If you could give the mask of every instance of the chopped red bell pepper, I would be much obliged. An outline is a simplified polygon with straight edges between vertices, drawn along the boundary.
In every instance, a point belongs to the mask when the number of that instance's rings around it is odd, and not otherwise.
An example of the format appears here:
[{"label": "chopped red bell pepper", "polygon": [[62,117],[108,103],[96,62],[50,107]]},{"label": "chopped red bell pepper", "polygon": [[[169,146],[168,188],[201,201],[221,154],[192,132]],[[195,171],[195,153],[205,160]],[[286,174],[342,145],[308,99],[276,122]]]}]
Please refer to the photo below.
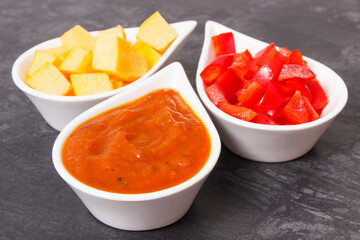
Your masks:
[{"label": "chopped red bell pepper", "polygon": [[284,81],[280,83],[286,95],[289,97],[293,96],[293,95],[297,89],[298,90],[301,91],[302,95],[306,97],[311,101],[312,99],[312,95],[309,89],[305,83],[304,81],[294,78],[296,79],[291,79]]},{"label": "chopped red bell pepper", "polygon": [[226,97],[230,102],[232,100],[237,96],[234,94],[242,88],[244,84],[242,79],[237,76],[233,70],[229,69],[227,69],[216,79],[216,83],[218,83],[218,85],[222,90]]},{"label": "chopped red bell pepper", "polygon": [[[291,51],[286,48],[275,49],[275,44],[271,43],[252,57],[248,50],[241,53],[235,53],[221,55],[211,62],[200,74],[203,80],[206,93],[211,101],[220,109],[224,112],[230,115],[243,120],[263,124],[277,125],[298,124],[318,119],[321,112],[328,102],[328,100],[315,75],[307,66],[307,64],[299,50]],[[213,37],[214,46],[218,48],[217,55],[222,51],[221,41],[233,35],[229,33]],[[229,49],[226,45],[223,49]]]},{"label": "chopped red bell pepper", "polygon": [[279,78],[278,76],[278,81],[283,81],[288,79],[297,78],[305,80],[311,79],[317,76],[306,66],[304,66],[296,64],[284,64],[280,73]]},{"label": "chopped red bell pepper", "polygon": [[279,48],[279,53],[286,57],[290,57],[290,56],[292,53],[292,51],[284,47],[280,47],[282,48]]},{"label": "chopped red bell pepper", "polygon": [[227,100],[226,99],[225,95],[219,86],[215,81],[212,85],[205,87],[205,90],[210,100],[217,106],[219,102]]},{"label": "chopped red bell pepper", "polygon": [[278,125],[275,121],[268,116],[264,114],[260,113],[258,113],[258,115],[252,120],[256,123],[262,124],[273,125]]},{"label": "chopped red bell pepper", "polygon": [[254,56],[254,60],[255,60],[257,65],[260,67],[261,67],[265,64],[270,61],[280,53],[276,50],[274,43],[271,43],[265,48],[261,50]]},{"label": "chopped red bell pepper", "polygon": [[327,97],[324,91],[316,78],[314,78],[307,82],[307,85],[310,91],[311,91],[312,97],[311,103],[314,108],[317,112],[321,113],[322,109],[327,105],[328,101]]},{"label": "chopped red bell pepper", "polygon": [[255,60],[253,58],[252,62],[251,60],[248,67],[248,71],[247,73],[244,77],[244,79],[249,80],[253,79],[256,73],[259,71],[260,67],[257,65]]},{"label": "chopped red bell pepper", "polygon": [[226,100],[225,101],[219,102],[218,107],[224,112],[236,118],[247,121],[251,121],[257,114],[256,112],[248,108],[231,104]]},{"label": "chopped red bell pepper", "polygon": [[272,58],[271,61],[270,61],[263,65],[255,75],[254,78],[255,79],[265,86],[271,81],[277,79],[281,71],[285,59],[282,55],[278,54],[277,56]]},{"label": "chopped red bell pepper", "polygon": [[233,61],[230,67],[229,68],[233,70],[235,72],[238,77],[243,78],[248,73],[249,69],[249,64],[253,59],[251,53],[247,50],[241,53],[236,53],[234,56]]},{"label": "chopped red bell pepper", "polygon": [[303,96],[302,96],[300,91],[296,91],[295,93],[289,101],[285,106],[282,111],[283,116],[291,123],[293,124],[297,124],[306,123],[310,121],[310,115],[305,106],[305,102]]},{"label": "chopped red bell pepper", "polygon": [[292,52],[292,53],[289,57],[289,63],[292,64],[297,64],[305,66],[307,65],[306,61],[304,60],[302,55],[300,51],[297,49]]},{"label": "chopped red bell pepper", "polygon": [[313,107],[309,99],[303,95],[305,106],[308,112],[310,117],[310,121],[313,121],[319,118],[319,115]]},{"label": "chopped red bell pepper", "polygon": [[204,83],[208,84],[208,85],[213,83],[217,77],[221,74],[229,67],[232,62],[234,55],[235,54],[227,54],[218,57],[213,60],[200,74],[201,77],[204,82]]},{"label": "chopped red bell pepper", "polygon": [[285,101],[281,106],[277,112],[272,118],[278,125],[288,125],[289,123],[289,121],[284,117],[282,112],[285,106],[288,101]]},{"label": "chopped red bell pepper", "polygon": [[220,55],[235,53],[235,44],[233,34],[232,32],[226,32],[228,33],[223,33],[212,37],[212,41],[214,46],[216,56],[222,56]]},{"label": "chopped red bell pepper", "polygon": [[265,91],[265,87],[257,81],[255,80],[254,80],[246,83],[244,87],[241,90],[236,93],[238,102],[240,106],[248,107],[248,108],[252,106],[256,100],[262,96]]},{"label": "chopped red bell pepper", "polygon": [[260,112],[262,112],[272,116],[275,114],[283,102],[286,98],[286,96],[281,87],[279,83],[275,81],[271,81],[268,85],[262,98],[258,105],[257,104],[256,109]]}]

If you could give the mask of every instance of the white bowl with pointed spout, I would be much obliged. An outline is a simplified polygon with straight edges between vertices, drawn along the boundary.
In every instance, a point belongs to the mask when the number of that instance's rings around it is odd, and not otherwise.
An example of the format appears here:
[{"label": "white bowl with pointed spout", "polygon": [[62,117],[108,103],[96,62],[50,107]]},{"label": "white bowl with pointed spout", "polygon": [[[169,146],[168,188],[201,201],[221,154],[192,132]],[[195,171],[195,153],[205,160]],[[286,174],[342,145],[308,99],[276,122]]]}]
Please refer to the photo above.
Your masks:
[{"label": "white bowl with pointed spout", "polygon": [[196,82],[197,91],[201,100],[207,109],[217,128],[224,144],[229,150],[238,155],[245,158],[257,161],[266,162],[282,162],[291,160],[302,156],[312,148],[334,119],[339,114],[346,104],[348,96],[347,88],[342,78],[329,68],[322,64],[310,58],[304,57],[307,62],[309,68],[316,74],[318,79],[328,98],[328,103],[322,112],[320,118],[312,122],[296,125],[285,125],[287,126],[258,124],[244,121],[230,116],[222,111],[213,104],[208,97],[204,89],[204,85],[200,75],[202,71],[215,57],[215,51],[211,42],[211,37],[218,34],[228,32],[232,32],[235,40],[236,52],[241,52],[248,49],[252,55],[267,46],[269,44],[243,34],[218,23],[212,21],[208,21],[205,26],[205,33],[203,46],[197,69]]},{"label": "white bowl with pointed spout", "polygon": [[[214,167],[220,154],[221,144],[219,136],[215,127],[192,87],[180,63],[173,63],[158,72],[144,81],[113,97],[89,109],[75,118],[61,131],[54,144],[52,153],[53,163],[57,172],[79,197],[88,209],[97,219],[106,224],[115,228],[130,230],[146,230],[158,228],[168,225],[178,220],[187,212],[201,187],[204,182]],[[61,154],[63,145],[65,141],[75,128],[92,117],[123,104],[130,102],[143,96],[155,90],[164,88],[171,88],[177,90],[180,95],[204,124],[208,131],[211,141],[211,148],[210,155],[206,163],[200,171],[194,176],[188,180],[178,185],[159,191],[141,194],[122,194],[103,191],[93,188],[82,183],[73,177],[65,168],[62,162]]]},{"label": "white bowl with pointed spout", "polygon": [[[50,126],[59,131],[69,122],[75,117],[84,111],[104,100],[118,93],[123,92],[135,85],[145,80],[161,68],[174,61],[181,50],[187,38],[197,25],[197,21],[185,21],[181,22],[170,24],[178,36],[175,40],[169,47],[158,62],[143,76],[134,82],[121,88],[106,92],[87,96],[61,96],[53,95],[37,91],[28,86],[24,81],[34,55],[36,50],[43,50],[61,46],[60,38],[56,38],[51,40],[46,41],[35,46],[25,52],[17,58],[12,68],[12,77],[15,84],[32,102],[45,120]],[[135,28],[128,28],[124,29],[128,40],[133,44],[136,40],[136,35],[139,27]],[[95,36],[98,32],[91,32],[91,34]]]}]

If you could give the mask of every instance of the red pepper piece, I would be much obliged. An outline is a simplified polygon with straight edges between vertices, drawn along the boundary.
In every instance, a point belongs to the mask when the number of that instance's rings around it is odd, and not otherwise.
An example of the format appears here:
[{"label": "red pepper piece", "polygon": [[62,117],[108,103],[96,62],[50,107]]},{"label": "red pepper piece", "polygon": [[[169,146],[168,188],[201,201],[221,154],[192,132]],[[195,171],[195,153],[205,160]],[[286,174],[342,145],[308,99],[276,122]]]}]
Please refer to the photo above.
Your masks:
[{"label": "red pepper piece", "polygon": [[251,121],[257,114],[256,112],[250,109],[244,107],[231,104],[226,100],[225,101],[219,102],[218,107],[224,112],[236,118],[247,121]]},{"label": "red pepper piece", "polygon": [[292,52],[292,53],[289,57],[289,63],[292,64],[296,64],[300,65],[307,66],[307,64],[305,60],[304,60],[302,55],[300,51],[297,49]]},{"label": "red pepper piece", "polygon": [[291,123],[294,124],[298,124],[305,123],[310,121],[310,115],[305,106],[305,102],[303,96],[302,96],[300,91],[296,91],[295,93],[286,105],[282,111],[283,116]]},{"label": "red pepper piece", "polygon": [[251,53],[247,50],[241,53],[236,53],[234,56],[233,61],[230,67],[229,68],[233,70],[236,74],[238,77],[243,78],[248,73],[249,69],[249,64],[253,59]]},{"label": "red pepper piece", "polygon": [[212,37],[212,41],[215,49],[215,53],[217,57],[218,56],[226,54],[235,53],[235,44],[233,34],[232,32],[226,32],[228,33],[223,33]]},{"label": "red pepper piece", "polygon": [[283,102],[286,98],[286,96],[281,87],[276,81],[271,81],[268,85],[262,98],[256,108],[259,112],[265,113],[273,117]]},{"label": "red pepper piece", "polygon": [[319,114],[316,111],[311,104],[310,100],[306,97],[303,95],[305,106],[308,112],[310,117],[310,121],[313,121],[319,118]]},{"label": "red pepper piece", "polygon": [[281,71],[283,64],[285,60],[285,57],[279,54],[277,56],[272,58],[269,62],[263,65],[255,75],[254,78],[255,79],[265,86],[271,81],[277,79]]},{"label": "red pepper piece", "polygon": [[297,78],[301,79],[306,80],[316,77],[316,75],[306,66],[304,66],[296,64],[284,64],[280,73],[279,78],[278,76],[278,81],[283,81],[288,79]]},{"label": "red pepper piece", "polygon": [[265,64],[270,61],[280,53],[276,50],[274,43],[271,43],[265,48],[259,51],[254,57],[255,60],[257,65],[260,67],[264,65]]},{"label": "red pepper piece", "polygon": [[264,114],[260,113],[259,112],[254,121],[256,123],[263,124],[274,125],[278,125],[275,121],[268,116]]},{"label": "red pepper piece", "polygon": [[236,93],[239,104],[238,105],[250,108],[255,102],[258,99],[262,96],[265,91],[265,87],[257,81],[256,80],[252,80],[254,81],[247,82],[243,88],[239,91]]},{"label": "red pepper piece", "polygon": [[218,85],[222,90],[229,101],[233,100],[236,96],[235,93],[240,90],[243,86],[244,84],[242,80],[238,77],[237,76],[233,70],[229,69],[226,70],[215,80]]},{"label": "red pepper piece", "polygon": [[255,60],[253,58],[252,62],[251,60],[248,66],[248,71],[246,75],[245,74],[244,79],[249,80],[253,79],[256,73],[259,71],[260,67],[257,65]]},{"label": "red pepper piece", "polygon": [[284,47],[280,48],[279,49],[279,53],[286,57],[290,57],[290,56],[292,53],[292,51]]},{"label": "red pepper piece", "polygon": [[319,112],[327,105],[328,101],[327,97],[323,89],[316,78],[307,81],[307,86],[309,89],[312,95],[312,98],[311,103],[314,109]]},{"label": "red pepper piece", "polygon": [[228,54],[217,57],[200,73],[201,78],[203,79],[204,83],[209,85],[213,83],[217,77],[221,74],[229,67],[232,62],[234,55],[235,54]]},{"label": "red pepper piece", "polygon": [[227,100],[226,99],[225,95],[219,86],[215,81],[213,84],[207,87],[205,87],[205,90],[210,100],[216,105],[218,105],[219,102]]},{"label": "red pepper piece", "polygon": [[312,95],[309,89],[305,83],[305,82],[299,79],[291,79],[281,82],[282,89],[284,90],[285,94],[289,97],[293,96],[293,95],[295,92],[297,90],[301,91],[302,95],[306,97],[311,101],[312,99]]}]

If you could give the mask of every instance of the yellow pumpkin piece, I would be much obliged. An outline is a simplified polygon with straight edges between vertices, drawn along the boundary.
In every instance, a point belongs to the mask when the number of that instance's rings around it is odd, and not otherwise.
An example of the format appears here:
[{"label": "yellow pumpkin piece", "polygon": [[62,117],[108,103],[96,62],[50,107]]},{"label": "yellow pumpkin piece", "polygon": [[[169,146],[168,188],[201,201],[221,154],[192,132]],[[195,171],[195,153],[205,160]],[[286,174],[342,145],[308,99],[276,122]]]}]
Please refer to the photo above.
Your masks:
[{"label": "yellow pumpkin piece", "polygon": [[30,87],[39,91],[46,93],[58,95],[67,95],[71,90],[71,85],[69,82],[62,74],[52,63],[46,62],[40,69],[33,74],[28,77],[25,81]]},{"label": "yellow pumpkin piece", "polygon": [[160,53],[164,53],[174,40],[176,39],[177,35],[175,32],[167,22],[160,14],[158,11],[157,11],[140,25],[136,38],[143,41],[147,43],[155,49]]},{"label": "yellow pumpkin piece", "polygon": [[73,89],[75,96],[79,96],[95,94],[104,92],[109,91],[114,89],[112,84],[109,78],[109,75],[104,73],[89,73],[87,74],[74,74],[70,75],[70,78]]},{"label": "yellow pumpkin piece", "polygon": [[66,73],[82,73],[86,71],[86,67],[90,64],[92,59],[92,55],[87,51],[79,47],[74,47],[59,67],[60,70]]},{"label": "yellow pumpkin piece", "polygon": [[58,65],[60,62],[60,60],[51,54],[40,50],[38,50],[37,52],[36,50],[34,57],[32,61],[29,69],[27,75],[30,76],[36,72],[39,69],[46,63],[51,63],[55,65]]},{"label": "yellow pumpkin piece", "polygon": [[63,46],[58,47],[50,49],[44,50],[40,50],[42,51],[50,54],[56,57],[62,62],[67,56],[70,53],[71,49],[63,45]]},{"label": "yellow pumpkin piece", "polygon": [[115,89],[120,88],[124,86],[124,82],[120,80],[111,78],[112,79],[110,79],[114,88]]},{"label": "yellow pumpkin piece", "polygon": [[83,48],[84,50],[92,52],[93,50],[95,39],[88,31],[79,25],[76,25],[76,26],[72,28],[63,34],[60,38],[62,43],[67,47],[72,49],[72,48],[77,46]]},{"label": "yellow pumpkin piece", "polygon": [[97,38],[94,50],[93,58],[92,63],[92,68],[96,70],[105,72],[112,76],[115,76],[127,80],[130,67],[130,53],[131,43],[119,37],[115,36],[106,36]]},{"label": "yellow pumpkin piece", "polygon": [[115,26],[117,27],[110,28],[99,32],[97,36],[97,37],[110,36],[114,36],[114,35],[119,37],[125,40],[126,40],[126,35],[122,26],[120,25]]},{"label": "yellow pumpkin piece", "polygon": [[130,51],[130,61],[131,65],[130,70],[127,81],[134,81],[141,77],[149,70],[148,65],[146,61],[146,59],[144,55]]},{"label": "yellow pumpkin piece", "polygon": [[136,53],[141,54],[144,56],[148,65],[149,69],[151,68],[160,60],[161,56],[161,55],[148,44],[140,40],[137,40],[135,44],[132,46],[131,50]]}]

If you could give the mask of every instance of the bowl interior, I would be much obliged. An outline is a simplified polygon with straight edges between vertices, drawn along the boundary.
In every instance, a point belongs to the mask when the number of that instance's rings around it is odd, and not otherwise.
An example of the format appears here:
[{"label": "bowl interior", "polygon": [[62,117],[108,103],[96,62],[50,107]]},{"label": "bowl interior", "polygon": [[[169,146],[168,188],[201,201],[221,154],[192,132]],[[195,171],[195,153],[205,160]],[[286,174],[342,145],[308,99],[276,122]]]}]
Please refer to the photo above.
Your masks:
[{"label": "bowl interior", "polygon": [[[130,84],[121,88],[106,92],[87,96],[59,96],[43,93],[33,89],[25,84],[24,80],[36,50],[43,50],[61,46],[60,38],[57,38],[46,41],[35,46],[23,53],[14,63],[12,71],[13,80],[18,87],[23,91],[29,94],[35,95],[39,97],[52,100],[69,101],[74,102],[106,98],[120,92],[125,91],[130,87],[142,81],[160,69],[166,62],[176,51],[182,44],[197,25],[197,21],[184,21],[182,22],[174,23],[170,24],[178,36],[163,55],[161,58],[147,73],[137,80]],[[136,35],[139,28],[137,26],[133,28],[124,28],[128,40],[133,44],[136,40]],[[99,32],[95,31],[90,33],[95,36]]]},{"label": "bowl interior", "polygon": [[252,123],[243,121],[232,117],[223,112],[214,105],[207,96],[204,90],[204,85],[200,75],[201,71],[215,58],[215,51],[211,41],[211,36],[226,32],[232,32],[235,40],[236,52],[241,52],[248,49],[252,55],[253,55],[268,45],[269,44],[248,36],[213,21],[208,21],[205,26],[205,33],[203,46],[197,70],[196,82],[197,90],[202,101],[209,110],[214,114],[233,123],[259,129],[270,130],[276,130],[299,129],[316,125],[334,118],[343,108],[347,101],[348,95],[346,85],[339,75],[337,75],[334,71],[322,64],[308,57],[303,57],[307,61],[309,67],[316,75],[328,98],[329,102],[327,106],[324,109],[319,119],[312,122],[297,125],[285,126],[278,125],[276,126]]},{"label": "bowl interior", "polygon": [[[108,199],[129,201],[127,200],[137,201],[153,199],[163,197],[177,192],[183,190],[199,181],[207,176],[215,165],[219,156],[221,145],[218,133],[206,111],[192,88],[180,63],[173,63],[152,76],[147,81],[137,85],[127,91],[112,97],[86,111],[71,121],[60,133],[53,146],[53,162],[56,169],[60,176],[71,186],[92,195]],[[176,186],[163,190],[157,192],[141,194],[120,194],[107,192],[95,189],[79,182],[66,171],[62,163],[61,156],[61,150],[64,142],[74,129],[79,125],[88,119],[101,113],[107,110],[118,106],[143,96],[152,91],[163,88],[172,88],[178,91],[181,96],[199,117],[203,122],[207,128],[211,139],[211,151],[210,156],[207,162],[200,172],[187,181]]]}]

